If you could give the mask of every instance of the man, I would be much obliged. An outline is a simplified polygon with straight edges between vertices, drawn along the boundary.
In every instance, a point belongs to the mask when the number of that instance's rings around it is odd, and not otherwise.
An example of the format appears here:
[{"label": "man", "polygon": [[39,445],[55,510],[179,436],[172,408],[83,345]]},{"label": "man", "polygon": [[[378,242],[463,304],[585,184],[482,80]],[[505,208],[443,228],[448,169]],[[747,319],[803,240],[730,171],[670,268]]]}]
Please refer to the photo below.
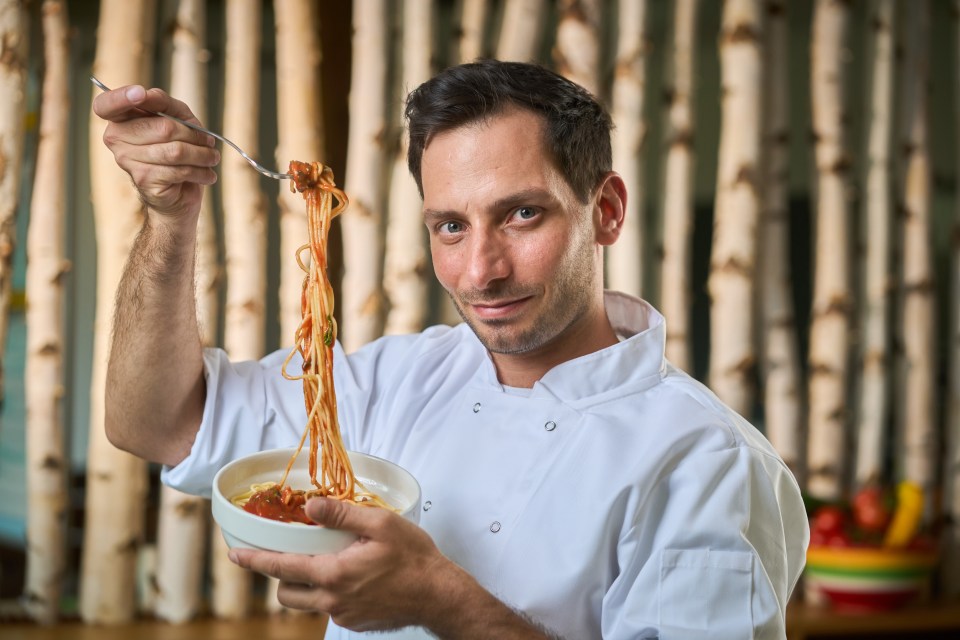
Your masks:
[{"label": "man", "polygon": [[[241,566],[280,578],[279,600],[288,606],[330,612],[333,638],[353,637],[351,630],[393,629],[401,637],[482,638],[783,638],[786,603],[802,568],[808,529],[796,481],[764,438],[705,388],[663,360],[664,319],[644,301],[603,290],[603,248],[615,242],[625,221],[626,187],[610,165],[610,118],[585,90],[540,66],[486,61],[448,69],[412,93],[406,106],[411,138],[408,164],[421,190],[435,273],[466,323],[377,341],[349,356],[337,348],[335,371],[341,425],[347,447],[391,459],[414,473],[423,488],[422,530],[392,513],[323,499],[309,501],[307,515],[323,525],[355,531],[362,539],[339,554],[312,557],[234,550],[230,557]],[[166,465],[164,480],[185,490],[208,495],[213,475],[225,462],[250,452],[295,444],[305,422],[301,388],[279,376],[284,351],[256,363],[230,363],[222,351],[201,349],[193,303],[193,261],[201,186],[213,183],[218,155],[206,137],[135,110],[137,106],[192,119],[188,108],[157,90],[129,87],[98,96],[94,110],[110,121],[104,139],[138,186],[147,216],[121,284],[108,387],[107,434],[116,445]],[[164,394],[141,394],[142,388],[165,389]]]}]

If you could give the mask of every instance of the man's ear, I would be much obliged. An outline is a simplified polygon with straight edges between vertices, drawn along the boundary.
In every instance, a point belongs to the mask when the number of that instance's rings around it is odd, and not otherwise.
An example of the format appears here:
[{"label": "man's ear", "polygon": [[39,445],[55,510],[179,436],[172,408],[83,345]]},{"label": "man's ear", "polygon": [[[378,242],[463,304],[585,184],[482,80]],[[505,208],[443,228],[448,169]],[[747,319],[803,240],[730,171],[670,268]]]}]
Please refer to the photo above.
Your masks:
[{"label": "man's ear", "polygon": [[600,245],[607,246],[614,244],[619,237],[625,221],[627,197],[626,186],[620,175],[615,172],[609,172],[602,180],[595,197],[596,240]]}]

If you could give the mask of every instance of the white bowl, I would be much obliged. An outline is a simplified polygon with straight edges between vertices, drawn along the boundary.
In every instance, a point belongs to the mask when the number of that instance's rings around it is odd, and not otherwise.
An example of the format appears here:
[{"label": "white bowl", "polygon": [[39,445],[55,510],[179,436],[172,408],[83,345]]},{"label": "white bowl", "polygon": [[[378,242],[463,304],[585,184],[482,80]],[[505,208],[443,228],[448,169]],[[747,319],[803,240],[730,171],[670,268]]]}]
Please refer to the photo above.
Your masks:
[{"label": "white bowl", "polygon": [[[263,451],[233,461],[221,468],[214,478],[212,496],[212,513],[229,547],[249,548],[310,555],[336,552],[345,548],[358,538],[354,533],[315,526],[277,521],[252,514],[231,503],[231,497],[248,491],[253,483],[279,482],[295,448]],[[421,495],[420,485],[411,474],[397,465],[386,460],[351,450],[348,454],[356,477],[368,490],[378,495],[397,509],[400,515],[415,523],[419,522]],[[288,477],[288,484],[294,488],[305,489],[310,487],[308,468],[308,452],[304,450],[298,457]]]}]

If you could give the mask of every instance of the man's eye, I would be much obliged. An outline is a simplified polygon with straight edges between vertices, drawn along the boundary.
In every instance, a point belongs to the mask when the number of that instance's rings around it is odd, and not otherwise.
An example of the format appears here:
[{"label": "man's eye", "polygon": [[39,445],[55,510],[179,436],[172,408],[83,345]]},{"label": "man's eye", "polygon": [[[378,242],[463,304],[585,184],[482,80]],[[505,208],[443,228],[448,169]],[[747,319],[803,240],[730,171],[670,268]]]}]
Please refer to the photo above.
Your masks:
[{"label": "man's eye", "polygon": [[450,221],[442,223],[438,226],[440,233],[447,234],[455,234],[460,232],[463,228],[461,223],[454,221]]},{"label": "man's eye", "polygon": [[522,220],[529,220],[537,216],[537,211],[532,207],[521,207],[515,210],[515,216]]}]

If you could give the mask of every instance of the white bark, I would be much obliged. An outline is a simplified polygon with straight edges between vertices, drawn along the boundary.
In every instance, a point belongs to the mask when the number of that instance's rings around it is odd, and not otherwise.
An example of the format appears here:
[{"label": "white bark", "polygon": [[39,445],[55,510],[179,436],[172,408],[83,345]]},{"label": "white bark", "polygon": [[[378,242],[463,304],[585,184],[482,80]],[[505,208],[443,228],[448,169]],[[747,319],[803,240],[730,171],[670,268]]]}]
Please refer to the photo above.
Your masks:
[{"label": "white bark", "polygon": [[643,213],[646,194],[643,176],[643,151],[647,127],[644,109],[644,95],[646,83],[647,39],[647,12],[648,2],[622,2],[618,5],[617,26],[617,46],[612,94],[612,117],[616,126],[612,133],[612,151],[613,167],[624,179],[628,194],[624,226],[619,241],[607,249],[607,287],[638,296],[642,294],[644,255],[643,248],[644,228]]},{"label": "white bark", "polygon": [[890,316],[893,285],[891,258],[891,232],[894,219],[892,157],[894,57],[894,36],[895,0],[880,0],[871,6],[872,50],[870,111],[866,187],[863,214],[866,237],[865,243],[862,342],[861,396],[857,426],[857,451],[855,479],[858,486],[881,479],[884,449],[888,443],[884,436],[889,414],[890,378]]},{"label": "white bark", "polygon": [[[206,13],[206,3],[202,0],[179,0],[177,13],[172,35],[173,45],[172,53],[170,94],[186,103],[202,123],[208,123],[207,92],[207,65],[210,55],[205,47]],[[198,315],[205,345],[217,344],[218,302],[218,291],[221,280],[221,269],[218,259],[216,229],[211,195],[208,189],[202,202],[198,228],[197,289]]]},{"label": "white bark", "polygon": [[29,24],[26,0],[0,0],[0,97],[0,157],[0,402],[4,394],[3,357],[7,333],[7,317],[12,289],[12,273],[15,242],[15,217],[17,209],[24,137],[25,93]]},{"label": "white bark", "polygon": [[[943,581],[943,596],[955,599],[960,593],[960,197],[955,201],[955,212],[951,251],[952,279],[950,283],[950,321],[948,349],[949,375],[946,434],[947,447],[944,457],[944,510],[947,524],[945,534],[945,555],[941,573]],[[960,0],[954,0],[953,5],[956,80],[960,79]],[[955,102],[954,118],[956,135],[955,144],[956,153],[960,155],[960,103]],[[955,167],[955,182],[960,185],[960,162]],[[960,86],[960,82],[956,82],[954,86]]]},{"label": "white bark", "polygon": [[[162,487],[157,538],[154,612],[160,619],[178,623],[194,618],[200,607],[207,506],[203,499]],[[202,123],[207,123],[206,63],[210,55],[205,49],[206,4],[201,0],[179,0],[172,35],[172,52],[170,94],[186,103]],[[198,315],[204,342],[208,346],[216,344],[216,332],[218,317],[218,284],[220,280],[214,217],[209,190],[202,201],[198,225],[197,266],[196,270]]]},{"label": "white bark", "polygon": [[809,490],[814,496],[831,499],[841,497],[846,455],[850,307],[849,244],[848,212],[849,206],[850,166],[845,119],[847,108],[844,93],[847,76],[845,61],[847,54],[846,42],[850,17],[849,5],[839,0],[818,0],[815,6],[812,42],[811,87],[816,169],[816,230],[814,280],[809,358],[809,429],[808,448]]},{"label": "white bark", "polygon": [[[256,360],[265,354],[266,251],[267,223],[266,202],[261,187],[261,177],[238,153],[222,155],[221,169],[226,281],[224,347],[233,360]],[[226,7],[226,41],[223,126],[225,135],[254,157],[259,157],[259,122],[261,54],[262,0],[228,0]],[[252,575],[230,562],[219,526],[211,522],[210,541],[211,607],[216,616],[228,618],[242,617],[250,611]],[[286,164],[279,167],[284,172]]]},{"label": "white bark", "polygon": [[601,0],[560,0],[558,9],[559,13],[555,46],[553,53],[555,67],[559,73],[587,89],[593,95],[601,99],[599,72],[600,49],[599,34],[601,18]]},{"label": "white bark", "polygon": [[[276,161],[280,172],[286,172],[290,161],[324,161],[324,144],[322,120],[320,73],[321,51],[319,38],[318,9],[311,0],[275,0],[277,64],[278,138]],[[294,257],[307,238],[306,212],[301,195],[290,192],[288,182],[281,184],[279,199],[280,211],[280,331],[284,341],[292,340],[295,332],[301,321],[301,293],[303,274]],[[378,14],[369,18],[383,21],[383,16]]]},{"label": "white bark", "polygon": [[202,581],[209,503],[200,498],[182,493],[164,485],[161,489],[161,499],[157,537],[156,595],[154,605],[154,612],[158,618],[175,623],[187,622],[196,616],[201,608],[202,594]]},{"label": "white bark", "polygon": [[929,3],[925,0],[917,0],[906,13],[904,57],[904,69],[901,146],[904,151],[902,287],[904,292],[900,333],[904,347],[904,422],[897,427],[903,442],[902,477],[923,487],[925,495],[933,495],[936,465],[935,446],[937,439],[937,384],[936,317],[932,247],[931,212],[931,174],[927,106],[929,67]]},{"label": "white bark", "polygon": [[721,126],[714,227],[714,236],[708,285],[711,299],[710,361],[709,377],[711,386],[721,399],[742,415],[750,416],[753,399],[753,377],[755,363],[753,306],[760,206],[759,181],[762,130],[761,121],[763,69],[760,46],[763,35],[762,8],[759,0],[728,0],[724,5],[720,39],[721,81]]},{"label": "white bark", "polygon": [[535,60],[539,52],[543,30],[544,18],[546,8],[544,0],[505,0],[496,53],[496,58],[501,60],[526,62]]},{"label": "white bark", "polygon": [[67,11],[63,0],[45,0],[42,7],[45,67],[38,153],[27,239],[27,356],[24,375],[26,402],[27,494],[27,571],[23,602],[28,612],[37,622],[52,623],[58,618],[62,583],[65,577],[68,498],[67,489],[67,458],[62,408],[64,393],[64,330],[62,278],[70,267],[64,256],[65,208],[65,160],[67,156],[70,105],[68,72],[69,52]]},{"label": "white bark", "polygon": [[490,12],[490,0],[462,0],[459,30],[460,34],[458,58],[461,63],[470,62],[486,55],[487,49],[485,38],[486,25]]},{"label": "white bark", "polygon": [[387,11],[386,0],[355,0],[353,7],[353,25],[351,85],[349,100],[350,121],[349,125],[345,191],[351,203],[341,217],[344,273],[340,291],[342,315],[339,335],[346,351],[351,352],[381,335],[383,324],[383,297],[382,286],[384,240],[383,227],[386,186],[385,177],[387,162],[384,141],[387,124],[383,106],[386,102],[388,49],[386,25],[383,17]]},{"label": "white bark", "polygon": [[697,16],[699,11],[699,0],[679,0],[674,4],[672,45],[668,54],[671,60],[672,75],[665,92],[669,97],[665,115],[667,126],[662,209],[664,232],[660,304],[667,320],[666,357],[674,364],[685,371],[692,371],[692,360],[690,343],[690,322],[692,298],[691,271],[692,267],[691,246],[694,221],[694,90]]},{"label": "white bark", "polygon": [[[386,334],[403,334],[417,332],[425,327],[428,308],[428,277],[430,272],[427,241],[422,214],[422,202],[415,182],[411,178],[407,167],[408,133],[404,127],[402,142],[394,159],[389,191],[384,274],[384,288],[389,304],[385,330]],[[414,89],[432,76],[431,60],[432,46],[433,0],[405,0],[403,6],[402,84],[405,92]],[[402,116],[403,100],[398,115]]]},{"label": "white bark", "polygon": [[766,435],[795,474],[800,471],[803,444],[800,381],[801,374],[789,264],[790,244],[789,213],[789,76],[788,60],[789,46],[788,3],[784,0],[768,1],[767,45],[765,77],[766,95],[764,122],[763,204],[762,239],[760,246],[760,299],[763,385]]},{"label": "white bark", "polygon": [[[266,202],[261,187],[261,176],[238,154],[227,153],[222,155],[221,172],[227,285],[225,311],[224,345],[231,358],[237,360],[260,359],[265,353],[266,242],[267,228]],[[234,141],[253,157],[259,157],[259,125],[262,0],[228,0],[226,7],[226,41],[223,126],[225,136]],[[284,341],[292,340],[292,336],[284,335]],[[285,262],[291,256],[283,256]]]},{"label": "white bark", "polygon": [[[90,140],[92,195],[97,241],[97,292],[91,388],[91,409],[87,467],[86,509],[80,587],[80,613],[85,621],[93,623],[117,623],[131,620],[136,608],[134,581],[138,548],[142,541],[146,482],[146,466],[144,461],[114,448],[106,439],[104,428],[104,384],[116,289],[135,237],[142,226],[143,216],[139,199],[126,173],[118,167],[112,155],[101,141],[106,124],[90,110]],[[110,87],[134,83],[149,84],[155,22],[155,3],[151,0],[104,0],[101,5],[93,73]]]}]

